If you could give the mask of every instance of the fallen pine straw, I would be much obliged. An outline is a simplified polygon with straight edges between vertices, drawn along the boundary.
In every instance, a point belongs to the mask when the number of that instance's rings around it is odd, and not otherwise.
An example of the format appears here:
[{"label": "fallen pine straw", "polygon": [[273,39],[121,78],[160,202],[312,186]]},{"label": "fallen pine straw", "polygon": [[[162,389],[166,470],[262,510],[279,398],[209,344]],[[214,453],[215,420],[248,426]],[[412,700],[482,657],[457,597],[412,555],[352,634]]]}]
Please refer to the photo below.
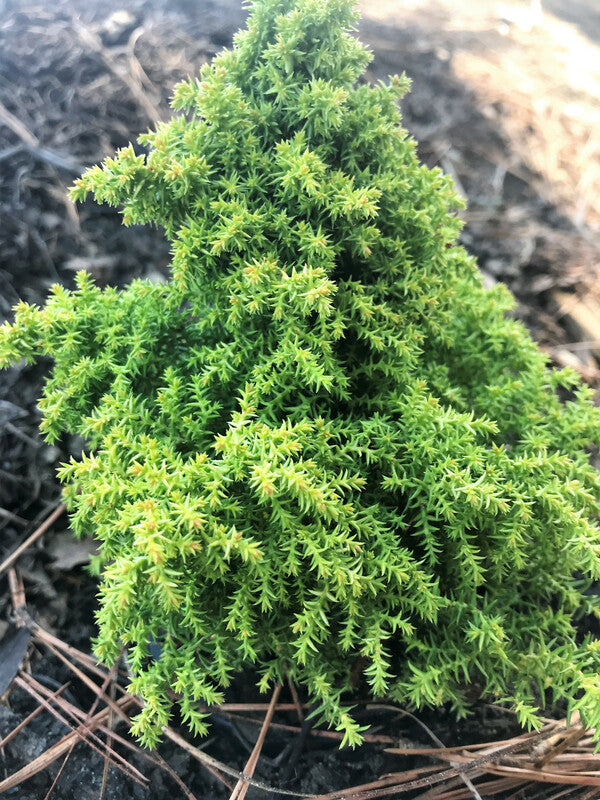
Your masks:
[{"label": "fallen pine straw", "polygon": [[[108,717],[108,709],[105,708],[92,717],[86,726],[81,726],[65,736],[45,751],[32,762],[0,782],[0,794],[23,782],[47,767],[62,755],[70,750],[74,741],[78,740],[81,735],[93,730]],[[120,706],[126,707],[132,703],[132,697],[126,697],[118,701]]]},{"label": "fallen pine straw", "polygon": [[[600,754],[595,754],[592,732],[586,730],[575,714],[568,726],[566,721],[546,720],[540,732],[529,732],[501,740],[454,747],[385,747],[384,752],[391,756],[410,759],[411,768],[389,773],[372,782],[320,795],[302,793],[269,785],[253,777],[267,731],[272,726],[299,735],[300,728],[274,721],[275,714],[296,710],[300,723],[305,710],[295,695],[294,702],[278,702],[280,686],[274,693],[270,703],[231,703],[214,710],[240,722],[254,711],[268,712],[261,723],[261,732],[252,757],[243,773],[208,755],[170,727],[162,728],[165,737],[191,755],[226,786],[232,798],[243,798],[247,787],[252,786],[265,794],[321,800],[371,800],[401,796],[417,800],[467,800],[500,796],[506,800],[560,800],[595,800],[600,794]],[[116,680],[116,671],[108,672],[91,656],[76,649],[41,628],[21,605],[16,615],[31,630],[34,640],[54,654],[95,696],[94,705],[86,712],[60,697],[61,690],[53,693],[21,670],[14,683],[35,698],[39,705],[63,721],[72,730],[29,764],[0,782],[0,793],[23,782],[61,757],[68,756],[77,742],[83,741],[135,781],[145,786],[147,778],[122,755],[124,748],[166,770],[188,800],[194,800],[194,795],[172,768],[159,756],[139,748],[131,739],[112,730],[108,719],[114,715],[129,728],[131,722],[127,709],[141,706],[140,699],[128,693]],[[412,714],[394,706],[369,702],[367,706],[412,717],[439,744],[437,736]],[[414,766],[415,759],[433,758],[443,765]],[[390,736],[380,736],[380,744],[389,744]],[[12,738],[27,723],[21,723],[8,738]],[[234,788],[225,775],[238,781]],[[96,712],[99,702],[105,707]]]},{"label": "fallen pine straw", "polygon": [[[570,787],[600,787],[600,754],[594,752],[595,745],[591,731],[586,731],[575,714],[570,726],[565,721],[550,721],[537,733],[526,733],[510,739],[470,746],[426,748],[401,747],[385,749],[387,753],[403,756],[428,756],[449,764],[459,765],[460,774],[484,779],[474,785],[483,797],[488,797],[514,789],[520,789],[513,797],[532,797],[533,787],[543,784],[556,784],[564,788],[554,795],[543,795],[549,799],[561,797],[568,793],[573,797]],[[418,800],[434,799],[441,800],[461,800],[471,796],[466,787],[451,787],[457,781],[453,778],[452,782],[418,796]],[[396,779],[395,791],[405,791],[407,784],[403,772],[384,776],[388,780]],[[376,796],[368,791],[351,797],[371,798]],[[597,797],[600,793],[595,789],[591,795],[587,792],[576,797]],[[450,773],[451,769],[445,769],[433,778]],[[500,780],[489,780],[490,775],[499,776]],[[527,796],[520,793],[529,786]]]}]

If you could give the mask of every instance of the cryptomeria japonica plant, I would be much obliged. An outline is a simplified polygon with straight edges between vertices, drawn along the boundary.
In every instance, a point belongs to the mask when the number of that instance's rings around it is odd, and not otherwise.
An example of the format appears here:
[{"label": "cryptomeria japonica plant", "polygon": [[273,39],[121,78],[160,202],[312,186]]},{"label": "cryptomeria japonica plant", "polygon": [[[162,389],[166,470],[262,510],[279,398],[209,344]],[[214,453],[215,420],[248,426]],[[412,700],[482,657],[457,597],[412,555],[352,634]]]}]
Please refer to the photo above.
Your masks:
[{"label": "cryptomeria japonica plant", "polygon": [[[14,323],[0,329],[2,363],[48,355],[55,363],[40,405],[49,442],[66,432],[84,435],[90,452],[60,469],[74,532],[98,538],[102,571],[96,654],[110,664],[127,644],[133,689],[146,700],[134,729],[150,745],[170,718],[174,692],[184,719],[200,734],[207,728],[198,703],[219,703],[233,676],[252,665],[263,689],[287,676],[305,687],[318,716],[345,733],[345,743],[360,743],[361,733],[348,707],[356,684],[415,707],[449,704],[462,713],[474,694],[496,698],[516,709],[522,722],[535,725],[538,704],[562,700],[579,709],[587,725],[600,725],[599,643],[578,633],[578,620],[598,606],[590,588],[599,575],[599,475],[590,464],[590,450],[600,439],[600,415],[573,373],[552,371],[523,327],[505,315],[514,302],[503,286],[484,291],[474,262],[455,241],[461,225],[453,210],[461,203],[449,178],[419,164],[396,107],[409,82],[395,76],[388,85],[356,84],[370,57],[351,32],[356,17],[351,0],[258,0],[234,46],[176,89],[172,106],[182,113],[139,139],[146,155],[129,146],[79,179],[71,193],[76,201],[88,196],[123,209],[124,222],[160,224],[172,244],[171,276],[164,286],[136,280],[123,290],[100,289],[80,272],[75,292],[55,285],[44,309],[20,303]],[[159,658],[150,657],[150,642],[160,644]]]}]

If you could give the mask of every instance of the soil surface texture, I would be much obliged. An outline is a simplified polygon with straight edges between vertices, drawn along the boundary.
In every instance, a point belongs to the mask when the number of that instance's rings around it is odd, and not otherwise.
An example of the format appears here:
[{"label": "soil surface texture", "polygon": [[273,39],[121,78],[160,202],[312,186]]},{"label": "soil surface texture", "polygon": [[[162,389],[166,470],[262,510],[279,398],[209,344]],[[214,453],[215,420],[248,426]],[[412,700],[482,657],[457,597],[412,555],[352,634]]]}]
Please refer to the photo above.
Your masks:
[{"label": "soil surface texture", "polygon": [[[418,141],[421,159],[450,173],[468,200],[462,242],[478,260],[487,283],[506,282],[518,300],[516,314],[559,365],[571,364],[589,381],[598,386],[597,341],[578,342],[582,334],[557,298],[600,298],[600,239],[600,13],[597,0],[542,0],[541,4],[524,0],[362,0],[359,35],[375,54],[367,76],[372,82],[405,71],[414,83],[402,105],[404,123]],[[169,264],[169,249],[159,230],[121,227],[119,213],[89,202],[75,208],[66,197],[67,189],[84,168],[103,159],[170,113],[168,102],[173,86],[229,44],[246,16],[238,0],[109,0],[99,5],[77,0],[0,0],[0,318],[9,318],[18,299],[42,304],[51,283],[72,286],[75,271],[86,268],[100,285],[124,285],[135,277],[163,280]],[[268,731],[254,779],[298,793],[320,794],[377,781],[382,775],[432,764],[427,758],[385,752],[386,747],[430,747],[432,734],[446,747],[501,740],[521,733],[511,715],[480,704],[469,719],[458,721],[447,711],[418,713],[418,719],[390,706],[357,705],[357,719],[371,725],[372,740],[356,751],[339,749],[337,740],[318,736],[298,719],[293,692],[284,686],[279,701],[291,705]],[[36,403],[44,378],[44,364],[0,371],[0,561],[9,556],[61,500],[55,468],[83,447],[75,436],[49,447],[39,437]],[[166,797],[228,798],[232,791],[175,742],[167,741],[156,751],[168,766],[114,745],[147,780],[140,782],[112,766],[106,771],[103,755],[77,741],[46,768],[4,793],[13,800],[162,800]],[[46,630],[87,654],[94,634],[95,581],[84,569],[94,544],[73,540],[63,515],[17,562],[30,615]],[[195,744],[236,771],[244,769],[260,730],[265,708],[244,716],[214,713],[209,739]],[[30,764],[69,731],[63,722],[43,710],[0,750],[0,781]],[[94,695],[51,650],[36,641],[30,645],[29,670],[34,680],[53,693],[70,680],[63,697],[85,711],[93,705]],[[29,693],[15,684],[0,705],[0,741],[40,705]],[[0,635],[16,649],[25,635],[13,639],[12,604],[19,589],[0,576]],[[228,692],[228,703],[266,703],[270,698],[258,694],[253,676],[244,674]],[[532,784],[494,797],[530,800],[559,796],[559,788]],[[459,781],[448,797],[480,797]],[[277,797],[254,785],[247,798]],[[598,797],[575,787],[560,797]],[[0,679],[9,659],[0,641]],[[423,787],[401,796],[426,797]]]}]

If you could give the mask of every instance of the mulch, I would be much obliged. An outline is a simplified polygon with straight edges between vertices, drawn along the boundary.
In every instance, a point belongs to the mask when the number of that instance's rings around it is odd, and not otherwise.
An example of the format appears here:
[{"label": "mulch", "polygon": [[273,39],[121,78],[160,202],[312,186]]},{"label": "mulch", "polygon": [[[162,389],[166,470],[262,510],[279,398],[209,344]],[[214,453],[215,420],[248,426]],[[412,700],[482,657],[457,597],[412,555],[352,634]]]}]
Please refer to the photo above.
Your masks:
[{"label": "mulch", "polygon": [[[121,702],[121,718],[135,711],[135,699],[125,695],[125,671],[107,675],[86,656],[94,629],[95,584],[83,569],[91,547],[71,540],[64,516],[39,537],[34,535],[61,500],[54,472],[59,463],[82,449],[75,436],[48,447],[39,437],[36,403],[44,377],[44,364],[0,372],[0,560],[34,533],[32,546],[0,576],[7,589],[0,597],[0,678],[25,644],[29,657],[0,712],[0,784],[21,769],[29,769],[27,780],[5,790],[10,798],[134,798],[154,800],[168,795],[200,798],[243,797],[248,787],[239,781],[240,770],[250,770],[258,742],[260,757],[248,797],[276,797],[265,784],[312,795],[361,799],[396,795],[451,800],[481,796],[506,798],[595,797],[596,788],[584,787],[580,772],[600,771],[585,731],[567,732],[561,720],[549,720],[535,741],[542,755],[532,754],[533,738],[523,735],[511,714],[480,704],[471,719],[458,723],[447,710],[412,715],[399,708],[358,703],[357,718],[371,724],[370,739],[360,751],[339,750],[335,733],[313,731],[304,720],[307,709],[293,687],[282,687],[269,725],[263,724],[270,701],[256,692],[252,675],[241,676],[227,695],[229,705],[214,711],[209,742],[180,741],[176,723],[153,758],[115,740],[127,734],[120,726],[110,735],[111,703]],[[169,114],[171,88],[228,44],[245,17],[237,0],[133,0],[125,8],[114,0],[97,7],[80,0],[57,0],[53,3],[0,0],[0,317],[10,318],[12,306],[20,299],[42,304],[52,282],[72,285],[75,270],[87,268],[100,284],[123,285],[135,277],[157,278],[167,273],[169,250],[158,230],[122,227],[117,212],[88,202],[76,209],[66,197],[67,188],[84,167],[96,163]],[[599,247],[588,230],[541,195],[539,177],[523,162],[500,123],[497,110],[483,102],[452,73],[452,53],[434,45],[425,29],[396,27],[365,18],[360,33],[376,54],[367,77],[373,81],[404,70],[413,78],[413,89],[402,104],[405,123],[418,142],[422,160],[450,172],[469,201],[462,241],[478,259],[487,282],[505,281],[518,299],[516,314],[559,362],[568,356],[586,378],[598,382],[594,348],[569,348],[574,336],[566,316],[556,315],[556,290],[583,296],[596,285]],[[539,771],[555,769],[573,779],[573,785],[549,788],[540,783]],[[30,616],[13,615],[25,598]],[[433,790],[429,784],[445,772],[447,777]],[[434,762],[423,749],[439,748]],[[36,713],[16,735],[14,729]]]}]

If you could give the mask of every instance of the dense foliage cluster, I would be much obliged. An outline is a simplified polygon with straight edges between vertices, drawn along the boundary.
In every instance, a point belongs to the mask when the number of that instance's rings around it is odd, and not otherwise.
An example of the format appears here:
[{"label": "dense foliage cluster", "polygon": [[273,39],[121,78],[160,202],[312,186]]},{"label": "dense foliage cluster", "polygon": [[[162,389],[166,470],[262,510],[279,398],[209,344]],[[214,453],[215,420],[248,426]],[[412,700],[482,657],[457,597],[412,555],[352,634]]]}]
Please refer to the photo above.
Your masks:
[{"label": "dense foliage cluster", "polygon": [[[14,324],[2,326],[0,341],[2,363],[49,354],[55,363],[40,404],[49,441],[71,431],[87,437],[89,453],[61,468],[74,531],[98,538],[103,566],[96,652],[109,663],[128,645],[133,689],[146,699],[136,727],[147,743],[154,742],[176,696],[184,717],[197,732],[206,729],[199,703],[219,703],[234,674],[253,664],[263,688],[288,676],[305,687],[320,716],[358,743],[361,733],[341,695],[358,685],[415,706],[449,703],[461,712],[474,692],[512,704],[523,721],[535,724],[534,710],[544,699],[574,702],[591,725],[600,723],[598,643],[576,635],[577,620],[597,605],[589,590],[599,573],[599,477],[590,463],[590,449],[600,438],[600,416],[572,373],[552,371],[521,325],[505,316],[513,301],[504,287],[483,290],[475,264],[455,242],[461,224],[453,212],[460,202],[448,177],[418,164],[413,143],[401,126],[396,101],[408,87],[403,77],[373,87],[357,82],[370,57],[351,33],[355,16],[351,0],[258,0],[234,47],[176,89],[173,107],[184,112],[139,139],[147,153],[129,147],[78,179],[72,195],[123,207],[125,223],[158,223],[172,242],[172,277],[164,286],[136,280],[123,290],[100,289],[82,272],[75,292],[55,286],[44,309],[20,304]],[[158,659],[149,655],[152,641],[161,645]]]}]

